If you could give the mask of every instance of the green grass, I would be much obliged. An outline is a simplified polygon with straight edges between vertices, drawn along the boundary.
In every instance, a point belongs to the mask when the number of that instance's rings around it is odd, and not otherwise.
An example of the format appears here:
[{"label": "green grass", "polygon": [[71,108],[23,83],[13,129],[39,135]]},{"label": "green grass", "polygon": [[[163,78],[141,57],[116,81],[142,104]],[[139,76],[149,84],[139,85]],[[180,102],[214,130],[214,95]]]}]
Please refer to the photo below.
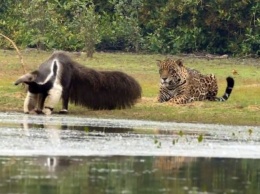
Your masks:
[{"label": "green grass", "polygon": [[[69,110],[71,115],[104,118],[114,118],[137,119],[163,121],[188,122],[201,123],[212,123],[236,125],[260,125],[260,59],[240,59],[236,58],[208,60],[206,59],[177,56],[172,56],[177,59],[181,58],[186,66],[196,69],[206,74],[213,73],[217,76],[219,87],[219,96],[223,94],[226,86],[226,82],[225,78],[230,75],[235,78],[235,86],[231,96],[227,102],[196,102],[185,105],[177,105],[166,103],[158,103],[156,100],[159,87],[159,78],[156,60],[167,58],[163,55],[144,55],[124,53],[96,53],[92,59],[88,59],[84,55],[78,56],[71,54],[72,58],[82,64],[98,70],[118,70],[123,71],[131,75],[137,79],[141,85],[143,90],[142,98],[132,109],[114,110],[110,111],[106,110],[98,111],[89,110],[86,108],[70,105]],[[0,50],[0,108],[1,111],[17,111],[22,112],[25,95],[25,91],[23,87],[14,86],[13,83],[18,77],[24,74],[18,57],[14,51],[6,51]],[[22,51],[27,72],[28,71],[34,70],[45,60],[51,55],[52,52]],[[239,75],[232,75],[233,70],[237,71]],[[59,110],[60,105],[54,109]]]}]

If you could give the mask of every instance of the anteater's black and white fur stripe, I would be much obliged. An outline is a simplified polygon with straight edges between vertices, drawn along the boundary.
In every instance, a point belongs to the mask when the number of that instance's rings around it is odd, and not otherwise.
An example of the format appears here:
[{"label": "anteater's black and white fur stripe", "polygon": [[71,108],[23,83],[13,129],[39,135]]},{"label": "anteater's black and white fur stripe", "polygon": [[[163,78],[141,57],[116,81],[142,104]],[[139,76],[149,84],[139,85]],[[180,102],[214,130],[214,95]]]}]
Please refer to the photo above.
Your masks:
[{"label": "anteater's black and white fur stripe", "polygon": [[130,107],[135,104],[137,100],[141,97],[141,88],[138,82],[132,77],[120,71],[97,71],[91,68],[86,67],[72,60],[68,55],[63,52],[55,52],[49,59],[40,65],[38,70],[32,72],[24,75],[18,79],[15,83],[17,85],[21,83],[24,83],[28,85],[28,90],[24,105],[24,112],[28,113],[36,109],[36,112],[42,112],[46,114],[51,114],[53,109],[60,99],[62,99],[62,108],[61,113],[66,113],[68,109],[68,105],[69,101],[77,105],[81,105],[91,109],[118,109]]}]

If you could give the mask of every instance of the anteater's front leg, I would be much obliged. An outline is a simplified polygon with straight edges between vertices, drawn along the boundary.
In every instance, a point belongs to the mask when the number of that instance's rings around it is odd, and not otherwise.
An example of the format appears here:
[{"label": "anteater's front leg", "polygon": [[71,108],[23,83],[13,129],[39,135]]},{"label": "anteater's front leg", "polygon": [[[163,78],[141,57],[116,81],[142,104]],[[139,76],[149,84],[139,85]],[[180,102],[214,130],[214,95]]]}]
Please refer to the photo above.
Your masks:
[{"label": "anteater's front leg", "polygon": [[48,91],[48,97],[47,95],[46,101],[44,105],[43,113],[47,115],[50,115],[52,112],[55,106],[56,105],[57,105],[61,97],[62,93],[62,86],[57,84],[54,84],[53,88]]},{"label": "anteater's front leg", "polygon": [[37,100],[38,94],[35,94],[28,91],[24,102],[24,113],[28,114],[35,109],[37,102]]},{"label": "anteater's front leg", "polygon": [[37,114],[41,114],[44,112],[42,112],[44,107],[44,103],[47,96],[47,94],[43,94],[39,93],[37,96],[37,103],[36,104],[35,111]]}]

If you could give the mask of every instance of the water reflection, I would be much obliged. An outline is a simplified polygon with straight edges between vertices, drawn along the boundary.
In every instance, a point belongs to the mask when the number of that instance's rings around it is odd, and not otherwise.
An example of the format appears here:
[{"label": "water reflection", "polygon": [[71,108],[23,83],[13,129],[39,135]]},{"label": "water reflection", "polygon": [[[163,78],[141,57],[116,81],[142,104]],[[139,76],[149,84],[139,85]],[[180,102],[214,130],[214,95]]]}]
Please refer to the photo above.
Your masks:
[{"label": "water reflection", "polygon": [[88,132],[93,132],[112,133],[124,133],[133,132],[133,130],[132,128],[114,127],[102,127],[96,126],[76,125],[70,125],[62,120],[62,119],[58,122],[60,123],[53,123],[53,119],[50,117],[39,117],[37,122],[36,123],[31,121],[31,117],[27,115],[24,115],[23,117],[23,121],[21,124],[22,128],[27,131],[27,130],[36,128],[37,129],[42,129],[70,130],[74,130]]},{"label": "water reflection", "polygon": [[222,193],[257,193],[260,189],[260,160],[244,159],[228,159],[206,158],[172,157],[134,157],[115,156],[111,157],[0,157],[0,193],[26,193],[30,194],[45,193],[51,194],[62,193],[142,193]]},{"label": "water reflection", "polygon": [[109,155],[144,156],[182,156],[205,157],[220,157],[243,158],[260,158],[260,130],[257,128],[252,128],[250,134],[248,128],[239,128],[235,131],[220,127],[218,129],[212,128],[207,130],[203,129],[181,128],[172,126],[166,129],[161,129],[157,123],[158,128],[130,128],[117,124],[118,121],[97,119],[89,120],[86,118],[87,122],[82,118],[80,119],[72,117],[49,117],[41,116],[21,115],[15,119],[13,114],[9,117],[2,117],[0,112],[0,156],[7,156],[17,155],[22,156],[41,155],[64,156],[105,156]]},{"label": "water reflection", "polygon": [[[57,122],[53,123],[52,117],[42,117],[38,118],[37,122],[32,122],[31,117],[27,115],[23,115],[23,121],[21,124],[21,129],[23,129],[21,133],[29,137],[33,136],[33,137],[37,136],[41,139],[46,139],[52,144],[61,146],[63,141],[70,141],[72,146],[74,140],[78,142],[87,140],[88,137],[94,137],[92,138],[100,137],[104,137],[108,134],[114,134],[112,133],[122,134],[126,135],[130,133],[133,133],[133,129],[129,128],[125,128],[107,127],[89,126],[75,125],[70,125],[65,122],[61,119],[58,124]],[[34,134],[37,129],[40,134]],[[55,162],[55,160],[51,160],[49,161]]]},{"label": "water reflection", "polygon": [[[50,117],[21,115],[17,118],[13,115],[4,115],[0,115],[0,193],[33,194],[41,193],[46,194],[69,193],[136,193],[140,194],[167,193],[256,193],[260,190],[260,159],[238,159],[242,158],[260,158],[259,150],[260,146],[260,128],[250,128],[251,134],[247,128],[227,128],[223,127],[213,128],[190,128],[183,125],[153,123],[154,127],[150,128],[142,128],[128,127],[133,125],[123,125],[129,121],[118,121],[68,117]],[[151,125],[143,122],[136,121],[135,126],[146,126]],[[203,142],[198,142],[198,135],[203,135]]]}]

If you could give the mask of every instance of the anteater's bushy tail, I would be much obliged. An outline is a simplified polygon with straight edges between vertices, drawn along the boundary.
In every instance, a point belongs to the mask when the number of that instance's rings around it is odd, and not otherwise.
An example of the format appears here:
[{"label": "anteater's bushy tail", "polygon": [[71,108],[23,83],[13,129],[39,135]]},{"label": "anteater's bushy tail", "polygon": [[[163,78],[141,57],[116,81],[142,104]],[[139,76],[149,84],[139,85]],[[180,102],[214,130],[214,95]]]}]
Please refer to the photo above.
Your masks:
[{"label": "anteater's bushy tail", "polygon": [[142,89],[138,82],[132,77],[122,72],[118,71],[99,71],[76,64],[73,68],[74,68],[71,82],[70,98],[70,102],[71,102],[77,105],[81,105],[95,110],[102,109],[118,109],[130,107],[135,104],[137,100],[141,97]]}]

